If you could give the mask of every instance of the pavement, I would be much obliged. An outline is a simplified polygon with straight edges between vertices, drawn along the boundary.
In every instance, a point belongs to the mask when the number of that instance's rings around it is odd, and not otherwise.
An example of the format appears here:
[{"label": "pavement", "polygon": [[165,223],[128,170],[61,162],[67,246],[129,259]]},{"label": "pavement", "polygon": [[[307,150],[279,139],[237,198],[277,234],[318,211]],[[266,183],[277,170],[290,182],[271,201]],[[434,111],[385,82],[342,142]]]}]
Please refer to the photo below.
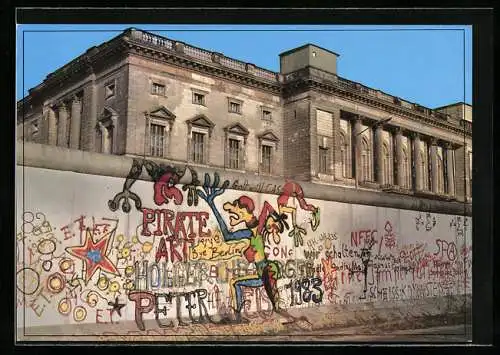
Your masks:
[{"label": "pavement", "polygon": [[24,340],[31,341],[75,341],[132,342],[136,341],[161,342],[169,342],[218,341],[263,342],[312,343],[402,343],[407,342],[430,343],[466,343],[472,340],[472,329],[470,324],[466,325],[463,324],[413,329],[386,329],[376,326],[367,326],[314,330],[298,324],[290,325],[285,324],[275,332],[246,334],[245,331],[251,331],[251,328],[240,328],[240,332],[233,332],[224,334],[225,328],[218,332],[213,331],[202,334],[187,334],[182,331],[176,331],[171,328],[151,328],[153,324],[146,322],[146,331],[133,330],[113,332],[114,329],[100,330],[93,327],[79,327],[78,331],[73,330],[73,336],[67,336],[68,332],[58,331],[52,329],[41,332],[42,328],[37,331],[30,330],[30,334]]},{"label": "pavement", "polygon": [[403,343],[407,342],[428,343],[470,343],[472,340],[472,326],[462,324],[452,326],[427,328],[423,329],[415,329],[401,330],[389,332],[385,332],[382,334],[371,334],[369,329],[365,334],[361,329],[351,330],[347,329],[336,333],[316,334],[310,334],[308,341],[315,342],[333,342],[390,343]]},{"label": "pavement", "polygon": [[118,322],[104,324],[91,322],[38,327],[18,328],[17,339],[21,341],[77,341],[134,342],[138,341],[159,342],[228,341],[312,342],[461,342],[468,342],[471,338],[471,328],[469,312],[461,312],[460,306],[464,304],[460,299],[449,300],[436,298],[388,305],[380,304],[335,305],[298,309],[291,309],[285,312],[267,314],[261,313],[255,314],[245,323],[230,324],[214,318],[211,322],[199,323],[186,320],[185,325],[174,324],[169,326],[172,319],[161,319],[160,323],[153,319],[144,319],[144,330],[140,330],[136,321],[118,319]]}]

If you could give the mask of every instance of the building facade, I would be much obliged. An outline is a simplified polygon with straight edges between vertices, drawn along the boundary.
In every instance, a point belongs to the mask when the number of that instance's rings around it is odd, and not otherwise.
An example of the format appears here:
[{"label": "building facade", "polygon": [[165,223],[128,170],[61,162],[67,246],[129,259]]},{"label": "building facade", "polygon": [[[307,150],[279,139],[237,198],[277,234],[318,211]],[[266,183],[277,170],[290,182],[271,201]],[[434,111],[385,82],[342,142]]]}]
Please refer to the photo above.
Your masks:
[{"label": "building facade", "polygon": [[212,52],[136,29],[128,29],[110,41],[89,49],[85,53],[51,74],[18,103],[18,139],[80,150],[152,159],[180,164],[211,167],[254,174],[277,176],[304,181],[447,200],[471,201],[472,151],[472,107],[462,103],[431,109],[404,100],[338,76],[336,65],[338,54],[310,44],[280,54],[280,73],[274,72]]}]

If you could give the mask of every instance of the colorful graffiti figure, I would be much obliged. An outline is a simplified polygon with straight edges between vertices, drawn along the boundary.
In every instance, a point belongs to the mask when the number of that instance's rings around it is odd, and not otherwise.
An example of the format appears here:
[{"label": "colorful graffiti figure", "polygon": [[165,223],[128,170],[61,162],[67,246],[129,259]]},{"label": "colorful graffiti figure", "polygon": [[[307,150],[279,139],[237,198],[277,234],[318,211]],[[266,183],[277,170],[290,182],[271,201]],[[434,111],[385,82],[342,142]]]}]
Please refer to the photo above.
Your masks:
[{"label": "colorful graffiti figure", "polygon": [[306,230],[297,225],[296,216],[296,207],[289,205],[289,200],[295,198],[297,199],[301,208],[306,211],[310,211],[312,215],[310,222],[312,230],[315,231],[319,225],[320,221],[320,212],[319,208],[307,203],[304,197],[304,193],[300,185],[291,181],[287,181],[283,187],[281,194],[278,198],[279,214],[281,215],[286,213],[290,213],[292,217],[292,222],[293,228],[288,235],[294,239],[294,244],[296,247],[303,246],[303,235],[307,234]]},{"label": "colorful graffiti figure", "polygon": [[142,206],[141,198],[135,193],[131,191],[132,185],[140,178],[144,167],[154,182],[154,202],[158,205],[168,204],[171,200],[177,205],[181,205],[183,201],[183,193],[174,185],[179,184],[183,184],[182,190],[187,192],[187,202],[189,206],[198,205],[197,185],[199,184],[196,171],[186,166],[184,170],[162,164],[158,164],[152,161],[134,159],[133,163],[125,182],[122,191],[116,194],[113,199],[108,201],[108,206],[111,211],[115,211],[120,207],[120,203],[123,199],[122,210],[126,213],[130,212],[131,208],[129,199],[134,201],[136,209],[140,210]]},{"label": "colorful graffiti figure", "polygon": [[[221,195],[229,185],[227,179],[219,188],[219,177],[217,172],[214,176],[214,184],[210,187],[210,176],[205,173],[205,182],[203,186],[203,191],[198,190],[198,195],[208,203],[218,222],[221,231],[226,242],[235,240],[248,239],[250,245],[242,252],[249,263],[255,263],[257,274],[235,278],[231,282],[230,292],[235,305],[236,322],[248,321],[241,318],[241,314],[244,304],[242,287],[250,287],[255,288],[263,286],[271,302],[273,311],[292,318],[289,314],[279,308],[278,302],[279,296],[277,281],[281,276],[281,270],[276,262],[268,260],[265,253],[264,242],[268,236],[283,232],[285,227],[288,229],[287,216],[276,212],[272,206],[266,201],[258,218],[254,215],[255,209],[254,201],[249,197],[244,195],[233,201],[224,203],[223,210],[228,212],[230,226],[235,227],[244,222],[246,229],[241,229],[234,232],[229,231],[225,222],[214,203],[215,197]],[[279,207],[287,207],[286,203],[292,194],[290,192],[285,198],[280,196],[282,203]],[[296,211],[290,209],[290,213]]]},{"label": "colorful graffiti figure", "polygon": [[203,186],[204,191],[198,190],[198,196],[207,202],[215,216],[219,226],[225,242],[246,239],[250,241],[249,246],[245,249],[243,253],[248,262],[256,264],[257,274],[233,279],[231,283],[231,295],[235,304],[234,308],[237,322],[247,321],[241,318],[241,312],[244,306],[242,287],[264,287],[274,309],[276,309],[277,289],[277,279],[279,272],[277,264],[267,260],[264,250],[264,239],[259,228],[259,222],[254,213],[255,208],[253,200],[246,196],[242,196],[232,203],[227,202],[223,205],[223,209],[230,214],[229,220],[231,227],[235,227],[241,223],[245,223],[246,228],[238,230],[234,232],[230,232],[225,222],[214,203],[215,197],[221,195],[229,185],[227,179],[219,188],[219,175],[215,173],[213,186],[210,188],[210,178],[208,174],[205,174],[205,182]]}]

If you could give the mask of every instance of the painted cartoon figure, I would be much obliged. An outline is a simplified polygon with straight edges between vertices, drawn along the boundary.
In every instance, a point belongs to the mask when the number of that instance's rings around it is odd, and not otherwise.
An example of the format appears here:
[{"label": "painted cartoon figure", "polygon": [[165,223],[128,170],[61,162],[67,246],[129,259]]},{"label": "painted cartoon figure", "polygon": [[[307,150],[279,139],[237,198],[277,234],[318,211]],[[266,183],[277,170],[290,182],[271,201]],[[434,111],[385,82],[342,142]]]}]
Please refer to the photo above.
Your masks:
[{"label": "painted cartoon figure", "polygon": [[[256,218],[254,201],[249,197],[244,195],[233,201],[224,203],[223,210],[229,213],[229,223],[231,227],[235,227],[244,222],[246,228],[231,233],[214,203],[215,197],[221,195],[229,185],[229,181],[225,181],[219,188],[219,174],[214,174],[214,184],[210,187],[210,176],[205,173],[204,191],[198,190],[198,195],[207,202],[216,218],[225,241],[248,239],[250,244],[243,252],[244,256],[249,263],[255,263],[257,274],[239,277],[232,280],[230,291],[235,304],[236,322],[242,322],[241,313],[244,304],[242,287],[259,287],[263,286],[271,302],[274,311],[293,319],[289,314],[279,308],[278,302],[279,296],[277,281],[282,276],[278,263],[267,259],[265,252],[265,240],[272,236],[274,237],[288,228],[286,212],[291,213],[294,221],[296,211],[294,207],[287,206],[288,198],[297,197],[301,206],[319,214],[319,210],[311,205],[307,205],[303,199],[303,192],[297,184],[290,183],[278,200],[281,213],[277,213],[266,200],[258,218]],[[294,234],[301,237],[301,233],[305,234],[305,230],[297,226],[293,220]],[[315,229],[319,221],[319,215],[314,221]]]},{"label": "painted cartoon figure", "polygon": [[259,287],[263,286],[271,302],[274,311],[278,311],[278,294],[277,281],[280,276],[281,272],[277,263],[267,259],[264,249],[264,239],[266,235],[284,230],[286,216],[279,216],[271,205],[266,202],[258,218],[254,215],[255,209],[254,201],[249,196],[242,196],[232,202],[226,202],[223,206],[224,211],[229,213],[229,222],[231,227],[237,226],[241,223],[245,223],[245,229],[241,229],[231,233],[214,203],[215,197],[221,195],[229,185],[229,181],[225,181],[219,188],[219,176],[215,173],[213,186],[210,187],[210,177],[206,173],[203,191],[198,190],[198,195],[207,202],[216,218],[225,241],[248,239],[250,243],[243,253],[248,263],[255,263],[257,274],[233,279],[231,283],[231,294],[235,304],[234,310],[237,322],[248,321],[241,318],[241,312],[244,304],[242,287]]},{"label": "painted cartoon figure", "polygon": [[289,200],[295,198],[298,200],[300,208],[306,211],[310,211],[312,216],[310,223],[312,230],[315,231],[319,225],[320,221],[320,212],[319,208],[307,203],[304,197],[304,193],[300,185],[292,181],[287,181],[283,187],[281,194],[278,198],[279,214],[281,215],[286,213],[290,213],[292,217],[292,224],[293,228],[288,235],[294,239],[294,245],[297,247],[302,246],[304,242],[303,237],[306,233],[305,229],[298,226],[296,219],[296,207],[289,205]]}]

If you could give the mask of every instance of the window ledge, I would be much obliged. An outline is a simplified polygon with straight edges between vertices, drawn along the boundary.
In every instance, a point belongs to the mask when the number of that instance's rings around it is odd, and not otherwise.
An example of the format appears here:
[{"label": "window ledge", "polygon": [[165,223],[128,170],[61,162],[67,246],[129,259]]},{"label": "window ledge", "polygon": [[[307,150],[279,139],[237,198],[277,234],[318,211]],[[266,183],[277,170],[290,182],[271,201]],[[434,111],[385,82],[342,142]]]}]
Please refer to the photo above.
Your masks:
[{"label": "window ledge", "polygon": [[397,185],[383,185],[386,187],[382,187],[382,191],[390,193],[393,193],[405,195],[414,195],[414,191],[401,187]]},{"label": "window ledge", "polygon": [[336,178],[336,181],[342,184],[351,186],[355,186],[355,180],[353,178],[349,178],[343,177],[341,178]]},{"label": "window ledge", "polygon": [[257,175],[265,177],[271,177],[280,178],[281,176],[277,174],[272,173],[268,173],[262,172],[258,171],[260,172],[257,172]]},{"label": "window ledge", "polygon": [[359,181],[358,184],[359,186],[374,189],[379,189],[380,187],[381,186],[377,183],[372,181]]},{"label": "window ledge", "polygon": [[224,170],[231,172],[246,173],[246,170],[242,169],[236,169],[232,168],[224,167]]},{"label": "window ledge", "polygon": [[335,179],[333,175],[329,174],[322,173],[318,173],[317,176],[318,179],[322,181],[333,183]]},{"label": "window ledge", "polygon": [[208,168],[212,168],[215,166],[204,163],[198,163],[191,161],[188,160],[186,163],[191,167],[199,167]]}]

